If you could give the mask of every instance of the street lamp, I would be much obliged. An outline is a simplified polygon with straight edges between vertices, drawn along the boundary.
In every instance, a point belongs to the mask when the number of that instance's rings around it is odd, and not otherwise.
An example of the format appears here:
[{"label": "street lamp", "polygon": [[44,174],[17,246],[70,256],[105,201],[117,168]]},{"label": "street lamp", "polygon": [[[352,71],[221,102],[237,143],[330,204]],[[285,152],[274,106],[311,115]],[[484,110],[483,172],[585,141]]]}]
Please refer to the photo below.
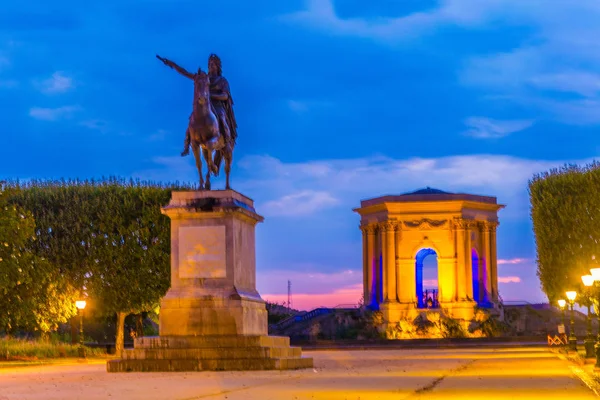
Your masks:
[{"label": "street lamp", "polygon": [[77,301],[76,302],[76,306],[78,310],[78,313],[80,317],[80,321],[79,344],[79,357],[84,358],[86,357],[85,347],[84,347],[83,324],[83,310],[85,309],[86,305],[86,301],[84,300],[79,300]]},{"label": "street lamp", "polygon": [[595,340],[594,336],[592,332],[592,324],[591,309],[592,299],[591,288],[594,284],[594,277],[591,275],[585,275],[581,277],[581,278],[584,285],[587,299],[587,321],[586,337],[584,341],[584,345],[586,353],[586,358],[590,358],[594,357],[594,350]]},{"label": "street lamp", "polygon": [[574,312],[574,301],[578,294],[574,291],[566,291],[566,295],[569,301],[571,307],[570,314],[570,329],[568,341],[569,343],[569,350],[577,352],[577,339],[575,335]]},{"label": "street lamp", "polygon": [[[600,302],[599,306],[596,310],[596,314],[598,322],[597,341],[595,346],[596,352],[596,362],[595,369],[600,369]],[[596,287],[596,295],[600,295],[600,291],[597,288],[600,287],[600,268],[593,268],[589,270],[594,279],[594,283]],[[597,299],[600,301],[600,298]]]},{"label": "street lamp", "polygon": [[563,334],[567,333],[566,332],[565,313],[566,300],[562,299],[559,299],[558,302],[560,309],[561,307],[562,320]]}]

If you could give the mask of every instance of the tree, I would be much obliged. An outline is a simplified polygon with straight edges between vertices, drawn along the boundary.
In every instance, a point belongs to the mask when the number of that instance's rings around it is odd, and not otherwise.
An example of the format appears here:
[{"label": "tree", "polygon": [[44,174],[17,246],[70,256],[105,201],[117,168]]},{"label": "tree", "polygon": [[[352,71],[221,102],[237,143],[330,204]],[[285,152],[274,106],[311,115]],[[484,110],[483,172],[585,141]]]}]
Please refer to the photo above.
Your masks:
[{"label": "tree", "polygon": [[529,191],[531,206],[531,215],[535,237],[537,253],[538,274],[544,291],[552,303],[565,296],[565,291],[581,289],[581,276],[589,273],[589,269],[597,262],[600,255],[600,196],[600,164],[593,163],[584,167],[569,165],[543,173],[535,175],[529,183]]},{"label": "tree", "polygon": [[9,334],[14,334],[17,330],[38,331],[44,334],[56,329],[59,323],[64,322],[75,313],[75,308],[71,298],[76,294],[72,287],[58,274],[54,272],[47,260],[34,254],[31,249],[35,239],[35,224],[32,214],[8,202],[16,192],[15,188],[8,188],[2,183],[0,187],[0,310],[0,328]]},{"label": "tree", "polygon": [[15,202],[32,211],[36,220],[37,254],[48,259],[52,265],[78,287],[87,292],[97,313],[117,314],[116,354],[123,349],[125,316],[154,309],[170,285],[170,223],[168,217],[162,215],[160,208],[169,202],[171,191],[175,189],[190,189],[186,186],[177,184],[164,185],[137,181],[111,178],[99,181],[34,181],[22,186],[22,194],[13,198]]},{"label": "tree", "polygon": [[162,214],[160,208],[169,202],[171,189],[159,186],[146,185],[134,182],[125,183],[113,181],[103,186],[102,195],[102,202],[104,206],[99,208],[97,216],[101,229],[92,242],[90,254],[94,260],[89,287],[98,296],[98,300],[106,310],[117,313],[117,353],[123,346],[123,330],[125,317],[129,314],[152,310],[168,290],[170,282],[170,220]]}]

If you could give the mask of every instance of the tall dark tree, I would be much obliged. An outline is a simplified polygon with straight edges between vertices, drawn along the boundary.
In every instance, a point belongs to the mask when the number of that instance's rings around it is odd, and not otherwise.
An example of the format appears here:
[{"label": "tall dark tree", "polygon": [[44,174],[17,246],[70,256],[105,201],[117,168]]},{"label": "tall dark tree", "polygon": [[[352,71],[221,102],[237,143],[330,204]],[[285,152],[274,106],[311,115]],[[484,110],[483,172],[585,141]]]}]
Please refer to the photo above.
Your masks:
[{"label": "tall dark tree", "polygon": [[569,165],[543,173],[535,175],[529,183],[529,192],[531,204],[531,215],[535,237],[537,253],[538,274],[544,291],[552,303],[565,296],[565,291],[582,288],[581,276],[589,273],[589,269],[597,265],[600,255],[600,164],[593,163],[586,166]]}]

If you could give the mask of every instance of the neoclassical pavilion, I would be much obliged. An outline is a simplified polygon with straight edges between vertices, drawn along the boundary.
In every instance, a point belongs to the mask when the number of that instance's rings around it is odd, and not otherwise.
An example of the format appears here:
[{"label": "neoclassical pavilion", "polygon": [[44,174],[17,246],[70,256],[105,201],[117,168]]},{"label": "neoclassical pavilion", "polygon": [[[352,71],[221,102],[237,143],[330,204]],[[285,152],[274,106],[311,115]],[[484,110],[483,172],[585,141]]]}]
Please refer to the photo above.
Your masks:
[{"label": "neoclassical pavilion", "polygon": [[[361,207],[353,210],[361,215],[361,228],[363,235],[363,279],[365,304],[382,311],[385,322],[389,323],[408,318],[414,318],[422,308],[439,308],[454,318],[468,320],[473,319],[475,307],[493,307],[498,301],[496,230],[498,223],[497,212],[506,206],[497,203],[496,197],[444,192],[436,189],[427,188],[410,193],[386,196],[361,201]],[[430,255],[437,255],[437,290],[425,297],[423,289],[423,260]]]}]

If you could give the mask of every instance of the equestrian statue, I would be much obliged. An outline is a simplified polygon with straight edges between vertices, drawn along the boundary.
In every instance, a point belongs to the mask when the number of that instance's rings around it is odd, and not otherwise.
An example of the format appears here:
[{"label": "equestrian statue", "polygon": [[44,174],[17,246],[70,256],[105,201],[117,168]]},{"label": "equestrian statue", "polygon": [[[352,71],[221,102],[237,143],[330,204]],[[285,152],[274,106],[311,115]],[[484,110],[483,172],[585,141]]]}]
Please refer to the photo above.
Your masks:
[{"label": "equestrian statue", "polygon": [[[210,175],[218,176],[221,162],[225,160],[226,189],[230,189],[230,173],[234,148],[237,136],[237,125],[233,109],[233,103],[228,82],[222,75],[221,60],[217,55],[211,54],[208,60],[208,74],[199,67],[196,73],[189,72],[175,63],[158,55],[155,56],[166,65],[194,82],[194,94],[192,112],[189,118],[182,156],[188,155],[190,146],[194,155],[199,175],[199,190],[211,190]],[[199,152],[202,151],[208,170],[204,179],[202,171],[202,160]]]}]

